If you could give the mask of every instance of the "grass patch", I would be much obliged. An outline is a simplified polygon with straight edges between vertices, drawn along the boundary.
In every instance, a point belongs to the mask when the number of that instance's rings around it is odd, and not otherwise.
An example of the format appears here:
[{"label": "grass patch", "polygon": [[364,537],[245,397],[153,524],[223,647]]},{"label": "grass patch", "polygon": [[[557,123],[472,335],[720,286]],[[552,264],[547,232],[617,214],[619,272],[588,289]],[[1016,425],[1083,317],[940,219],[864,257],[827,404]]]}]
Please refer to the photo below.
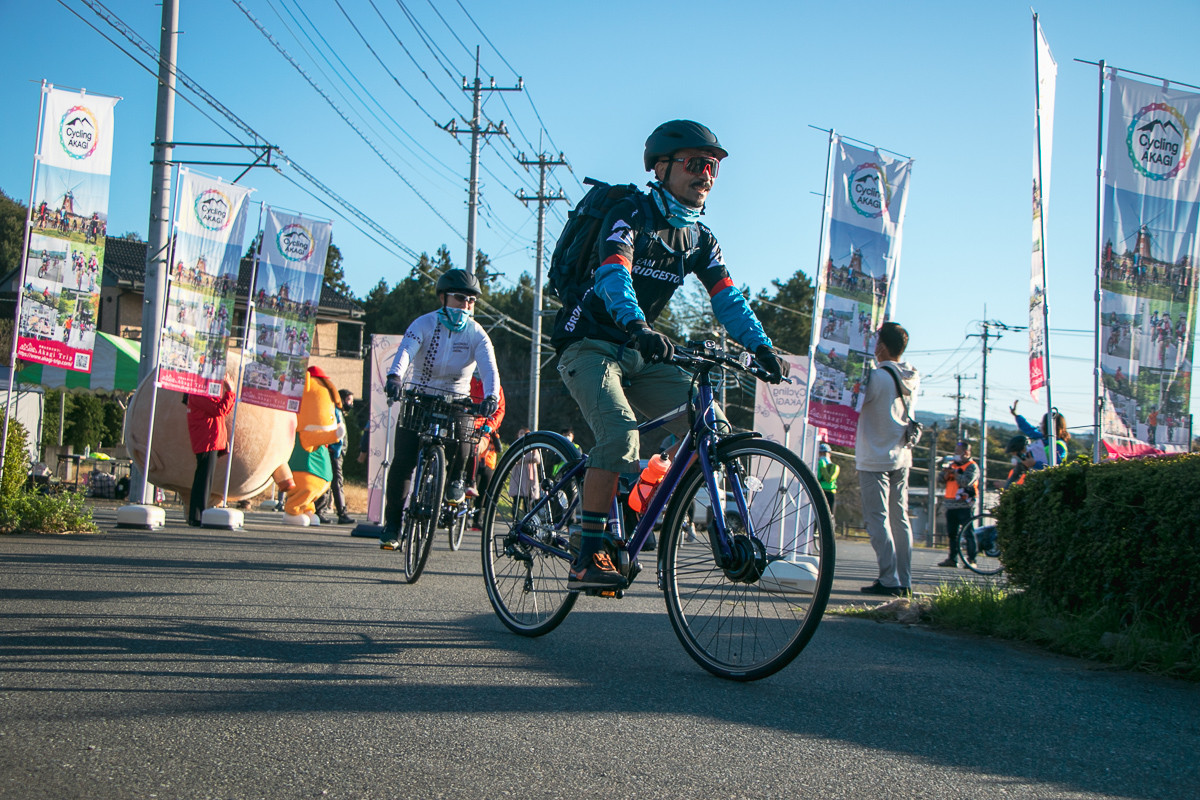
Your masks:
[{"label": "grass patch", "polygon": [[1126,613],[1114,607],[1104,607],[1085,613],[1057,612],[1039,607],[1024,593],[997,582],[982,583],[961,581],[942,585],[923,598],[929,605],[919,618],[941,628],[1033,643],[1057,653],[1096,660],[1122,669],[1200,682],[1200,635],[1192,633],[1185,620],[1164,620],[1145,613]]}]

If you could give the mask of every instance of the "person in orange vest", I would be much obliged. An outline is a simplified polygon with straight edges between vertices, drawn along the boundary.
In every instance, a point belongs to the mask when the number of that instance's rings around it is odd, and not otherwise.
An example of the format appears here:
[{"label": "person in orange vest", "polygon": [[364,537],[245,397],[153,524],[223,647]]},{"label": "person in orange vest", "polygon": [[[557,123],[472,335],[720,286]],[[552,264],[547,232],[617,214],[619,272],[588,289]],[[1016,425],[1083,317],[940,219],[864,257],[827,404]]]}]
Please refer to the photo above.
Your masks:
[{"label": "person in orange vest", "polygon": [[[938,479],[946,485],[943,502],[946,513],[946,525],[949,542],[949,557],[938,563],[939,567],[957,567],[960,554],[958,544],[960,530],[970,520],[979,484],[979,467],[971,458],[969,441],[958,441],[953,459],[942,472]],[[972,536],[967,536],[967,552],[963,558],[973,564],[976,554],[975,542]]]}]

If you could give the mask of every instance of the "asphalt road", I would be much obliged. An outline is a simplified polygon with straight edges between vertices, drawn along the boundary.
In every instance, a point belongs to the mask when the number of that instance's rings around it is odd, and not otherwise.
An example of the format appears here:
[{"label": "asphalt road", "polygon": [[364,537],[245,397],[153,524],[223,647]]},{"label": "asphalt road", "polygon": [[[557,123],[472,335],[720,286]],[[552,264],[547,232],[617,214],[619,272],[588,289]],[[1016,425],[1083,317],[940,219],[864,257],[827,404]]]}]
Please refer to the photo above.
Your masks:
[{"label": "asphalt road", "polygon": [[[250,513],[244,531],[187,529],[178,512],[169,512],[167,529],[153,532],[113,530],[111,511],[99,510],[102,536],[0,536],[0,798],[941,798],[1194,798],[1200,795],[1200,686],[1119,672],[997,641],[830,615],[797,661],[772,678],[746,685],[722,681],[701,670],[679,646],[651,578],[620,601],[584,597],[560,629],[534,641],[511,634],[493,617],[480,577],[477,533],[455,554],[441,538],[419,583],[408,587],[397,572],[400,558],[338,527],[296,533],[266,513]],[[872,578],[873,557],[865,544],[840,542],[835,604],[863,601],[856,588]],[[915,582],[919,585],[950,577],[932,566],[942,553],[920,550]]]}]

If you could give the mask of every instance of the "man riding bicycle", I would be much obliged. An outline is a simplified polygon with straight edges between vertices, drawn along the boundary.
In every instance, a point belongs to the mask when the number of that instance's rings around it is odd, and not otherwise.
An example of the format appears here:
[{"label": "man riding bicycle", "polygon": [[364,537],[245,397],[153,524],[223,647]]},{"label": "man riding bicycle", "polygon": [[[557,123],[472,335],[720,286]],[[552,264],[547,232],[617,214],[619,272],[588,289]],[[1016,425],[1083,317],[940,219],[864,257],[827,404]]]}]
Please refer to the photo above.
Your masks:
[{"label": "man riding bicycle", "polygon": [[[408,388],[422,393],[468,399],[472,375],[477,367],[485,396],[479,409],[486,418],[498,411],[500,382],[492,343],[481,325],[473,319],[473,312],[481,287],[476,277],[464,269],[449,269],[437,280],[436,291],[441,308],[416,318],[406,331],[387,375],[385,390],[391,401],[400,400]],[[404,502],[409,493],[420,447],[418,432],[404,427],[401,419],[397,425],[393,449],[394,457],[387,475],[385,526],[381,536],[381,549],[398,550]],[[467,495],[474,496],[475,489],[465,485],[464,473],[472,454],[472,442],[460,442],[458,447],[450,448],[447,474],[453,477],[445,493],[450,500],[460,501]]]},{"label": "man riding bicycle", "polygon": [[[659,125],[646,141],[643,166],[655,176],[646,194],[629,196],[612,207],[599,229],[599,265],[590,285],[577,303],[564,305],[557,317],[551,340],[560,357],[559,372],[595,434],[582,494],[582,544],[569,573],[567,589],[621,589],[627,583],[605,550],[603,536],[608,513],[617,491],[619,473],[636,470],[639,456],[638,416],[649,420],[683,406],[688,400],[690,376],[670,362],[675,348],[669,339],[651,327],[687,274],[695,274],[707,290],[718,321],[754,356],[776,384],[786,375],[786,364],[777,357],[769,337],[726,271],[718,241],[699,219],[726,151],[707,127],[693,121],[675,120]],[[682,416],[664,426],[680,438],[687,431],[687,418]]]}]

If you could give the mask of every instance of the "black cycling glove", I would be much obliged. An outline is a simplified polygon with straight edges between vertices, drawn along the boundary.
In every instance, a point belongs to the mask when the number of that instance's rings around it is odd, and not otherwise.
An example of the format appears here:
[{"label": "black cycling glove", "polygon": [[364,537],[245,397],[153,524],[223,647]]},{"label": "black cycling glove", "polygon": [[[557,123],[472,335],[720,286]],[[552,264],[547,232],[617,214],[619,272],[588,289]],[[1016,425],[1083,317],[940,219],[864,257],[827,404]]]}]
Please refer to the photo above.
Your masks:
[{"label": "black cycling glove", "polygon": [[399,375],[391,374],[387,376],[385,387],[385,393],[389,400],[394,401],[398,401],[402,398],[403,390],[403,386],[402,381]]},{"label": "black cycling glove", "polygon": [[789,365],[780,359],[774,350],[769,345],[763,344],[758,347],[755,352],[755,357],[759,365],[767,374],[766,380],[773,384],[779,384],[790,372]]},{"label": "black cycling glove", "polygon": [[495,414],[499,407],[499,401],[497,397],[493,395],[488,395],[483,400],[479,406],[481,416],[486,417],[490,417]]},{"label": "black cycling glove", "polygon": [[656,363],[669,362],[674,354],[674,346],[668,337],[652,329],[644,320],[638,319],[630,323],[627,327],[627,332],[633,337],[634,345],[648,363]]}]

